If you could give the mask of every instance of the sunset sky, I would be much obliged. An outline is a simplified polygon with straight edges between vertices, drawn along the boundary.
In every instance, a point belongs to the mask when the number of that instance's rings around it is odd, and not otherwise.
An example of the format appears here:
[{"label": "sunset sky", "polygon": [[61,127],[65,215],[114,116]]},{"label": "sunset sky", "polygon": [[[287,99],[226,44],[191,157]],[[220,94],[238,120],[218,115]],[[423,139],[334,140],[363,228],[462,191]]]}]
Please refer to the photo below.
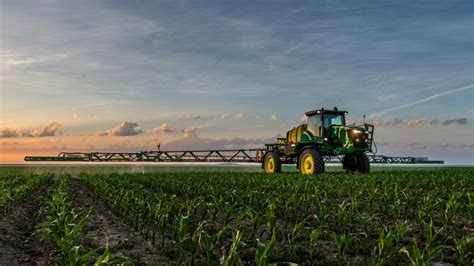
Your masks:
[{"label": "sunset sky", "polygon": [[375,136],[380,154],[398,156],[426,156],[451,163],[474,164],[474,1],[178,1],[46,1],[0,0],[0,163],[22,163],[24,155],[54,155],[61,151],[129,151],[154,150],[159,142],[162,149],[187,149],[256,147],[275,140],[276,136],[299,124],[304,112],[321,107],[330,108],[334,106],[347,110],[351,121],[362,121],[362,115],[376,125]]}]

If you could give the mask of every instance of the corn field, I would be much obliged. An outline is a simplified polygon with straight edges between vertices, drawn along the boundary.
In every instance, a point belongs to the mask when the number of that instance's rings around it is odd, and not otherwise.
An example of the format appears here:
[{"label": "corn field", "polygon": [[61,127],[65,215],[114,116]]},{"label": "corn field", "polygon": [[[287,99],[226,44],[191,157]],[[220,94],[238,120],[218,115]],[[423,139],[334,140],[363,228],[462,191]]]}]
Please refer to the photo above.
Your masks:
[{"label": "corn field", "polygon": [[[329,172],[320,176],[305,176],[295,173],[287,173],[271,176],[259,173],[230,171],[186,171],[143,173],[84,173],[76,176],[62,175],[52,180],[53,174],[18,174],[12,178],[0,178],[1,206],[11,206],[3,211],[6,215],[33,190],[41,185],[48,186],[48,193],[40,203],[44,221],[34,226],[37,235],[54,246],[49,260],[60,265],[107,264],[141,264],[139,258],[120,252],[104,243],[91,249],[86,243],[90,235],[87,230],[94,206],[75,206],[74,191],[80,188],[90,191],[93,204],[103,204],[110,212],[111,217],[139,236],[168,262],[155,264],[188,265],[270,265],[274,264],[323,265],[428,265],[437,264],[468,265],[473,263],[474,243],[474,170],[470,168],[447,168],[443,169],[406,170],[402,169],[376,171],[369,175],[353,175]],[[3,200],[13,187],[32,187],[22,196],[8,202]]]}]

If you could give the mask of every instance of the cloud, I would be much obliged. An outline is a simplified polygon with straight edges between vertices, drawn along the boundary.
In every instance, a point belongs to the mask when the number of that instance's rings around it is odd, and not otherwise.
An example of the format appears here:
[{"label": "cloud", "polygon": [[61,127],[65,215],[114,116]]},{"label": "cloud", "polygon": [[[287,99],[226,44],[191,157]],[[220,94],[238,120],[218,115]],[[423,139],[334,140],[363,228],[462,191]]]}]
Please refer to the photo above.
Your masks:
[{"label": "cloud", "polygon": [[216,119],[222,120],[226,120],[230,118],[230,115],[228,113],[224,113],[226,114],[223,114],[217,117]]},{"label": "cloud", "polygon": [[422,126],[428,123],[428,120],[424,119],[414,119],[416,120],[411,120],[407,122],[407,126],[411,127],[415,127]]},{"label": "cloud", "polygon": [[394,119],[385,119],[383,120],[379,119],[375,119],[371,121],[369,121],[369,123],[374,125],[375,126],[393,126],[398,125],[403,123],[404,122],[400,119],[396,118]]},{"label": "cloud", "polygon": [[452,119],[448,119],[444,120],[436,119],[429,120],[425,119],[417,119],[408,121],[407,124],[410,127],[414,127],[428,125],[428,124],[433,125],[449,126],[450,125],[466,125],[470,123],[470,119],[466,118],[456,118]]},{"label": "cloud", "polygon": [[23,136],[32,137],[39,137],[54,136],[57,134],[56,133],[62,125],[59,123],[55,121],[52,121],[54,122],[50,122],[47,126],[46,125],[43,129],[34,131],[29,133],[28,132],[24,133],[23,132]]},{"label": "cloud", "polygon": [[77,113],[73,113],[72,115],[73,119],[78,119],[79,117]]},{"label": "cloud", "polygon": [[278,116],[276,114],[272,114],[271,119],[271,120],[275,121],[278,120]]},{"label": "cloud", "polygon": [[20,134],[18,130],[19,129],[11,128],[4,127],[6,128],[0,128],[0,138],[10,138],[19,137],[20,135]]},{"label": "cloud", "polygon": [[113,136],[132,136],[141,134],[143,132],[138,124],[133,122],[125,122],[125,121],[121,123],[121,124],[114,128],[106,130],[106,132],[102,132],[98,131],[94,134],[97,136],[108,136],[106,135]]},{"label": "cloud", "polygon": [[246,119],[247,116],[246,115],[244,112],[239,112],[241,113],[238,113],[233,117],[237,120],[242,120]]},{"label": "cloud", "polygon": [[471,122],[470,121],[468,118],[457,118],[455,119],[450,119],[442,121],[441,124],[445,126],[447,125],[456,124],[461,125],[465,125]]},{"label": "cloud", "polygon": [[440,144],[434,147],[436,147],[442,149],[474,149],[474,144],[460,144],[444,143],[445,144]]},{"label": "cloud", "polygon": [[[402,151],[407,150],[413,151],[414,150],[424,150],[429,149],[430,151],[441,150],[459,150],[461,149],[466,150],[470,150],[474,149],[474,143],[428,143],[416,142],[406,143],[386,142],[377,143],[378,147],[383,149],[400,150]],[[383,152],[380,154],[390,155]]]},{"label": "cloud", "polygon": [[174,132],[174,128],[170,125],[166,123],[164,123],[160,125],[159,126],[152,129],[152,133],[167,133]]},{"label": "cloud", "polygon": [[102,132],[98,130],[95,134],[97,136],[107,136],[108,134],[108,132]]},{"label": "cloud", "polygon": [[197,136],[197,133],[198,129],[202,128],[202,126],[188,126],[190,127],[186,127],[183,131],[184,133],[184,137],[187,138],[194,136]]}]

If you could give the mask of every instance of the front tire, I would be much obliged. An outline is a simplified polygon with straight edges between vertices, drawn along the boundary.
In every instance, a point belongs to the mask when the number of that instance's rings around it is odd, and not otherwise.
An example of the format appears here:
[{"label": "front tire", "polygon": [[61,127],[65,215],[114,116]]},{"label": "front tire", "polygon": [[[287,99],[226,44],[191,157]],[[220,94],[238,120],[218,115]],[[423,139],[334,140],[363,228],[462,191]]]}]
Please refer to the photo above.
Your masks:
[{"label": "front tire", "polygon": [[270,151],[265,154],[263,162],[263,166],[265,173],[270,174],[280,173],[281,171],[281,161],[279,156],[277,152],[275,151]]},{"label": "front tire", "polygon": [[325,169],[324,161],[322,156],[320,156],[316,150],[312,148],[308,148],[303,151],[299,157],[299,169],[301,174],[320,174],[324,173]]},{"label": "front tire", "polygon": [[366,154],[364,153],[359,153],[357,154],[348,154],[344,156],[343,161],[343,167],[347,172],[354,173],[358,173],[365,174],[370,173],[370,162]]}]

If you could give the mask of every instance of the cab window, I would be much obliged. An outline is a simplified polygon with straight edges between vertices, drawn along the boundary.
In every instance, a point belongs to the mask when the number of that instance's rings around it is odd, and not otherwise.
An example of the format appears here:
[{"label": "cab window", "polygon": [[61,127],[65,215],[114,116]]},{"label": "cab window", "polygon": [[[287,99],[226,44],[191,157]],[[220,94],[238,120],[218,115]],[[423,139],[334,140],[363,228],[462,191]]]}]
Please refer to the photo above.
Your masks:
[{"label": "cab window", "polygon": [[321,117],[320,115],[314,115],[308,117],[307,129],[315,136],[320,136]]},{"label": "cab window", "polygon": [[331,125],[345,125],[345,120],[343,115],[337,114],[324,114],[324,127],[327,131]]}]

